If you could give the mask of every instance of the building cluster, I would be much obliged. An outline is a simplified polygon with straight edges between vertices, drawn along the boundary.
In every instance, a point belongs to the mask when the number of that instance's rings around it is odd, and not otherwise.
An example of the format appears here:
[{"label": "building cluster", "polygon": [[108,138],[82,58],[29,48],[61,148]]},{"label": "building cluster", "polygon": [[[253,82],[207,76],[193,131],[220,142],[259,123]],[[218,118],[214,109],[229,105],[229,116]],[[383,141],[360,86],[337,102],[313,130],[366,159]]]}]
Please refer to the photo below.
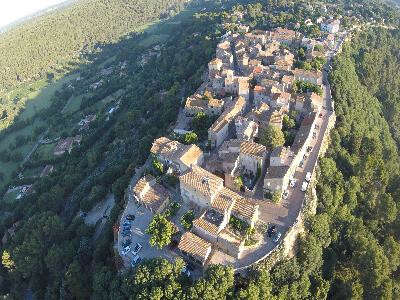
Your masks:
[{"label": "building cluster", "polygon": [[[256,193],[257,187],[261,187],[262,197],[268,192],[278,192],[281,196],[286,189],[296,169],[308,151],[310,141],[315,138],[314,131],[323,103],[322,97],[314,93],[299,94],[295,93],[293,87],[297,80],[318,85],[322,85],[322,73],[318,71],[307,71],[294,68],[295,55],[290,51],[309,43],[308,53],[313,53],[316,42],[309,39],[305,40],[299,33],[286,29],[279,28],[273,31],[256,31],[249,33],[226,35],[217,46],[216,57],[208,65],[208,74],[206,80],[193,96],[187,98],[184,113],[189,118],[201,112],[216,119],[208,130],[208,142],[211,152],[206,154],[197,145],[185,145],[162,136],[153,142],[151,154],[179,178],[181,198],[192,207],[196,214],[192,229],[181,236],[178,247],[182,254],[189,257],[202,265],[206,262],[213,247],[239,260],[245,248],[245,236],[240,234],[231,227],[230,222],[233,218],[247,224],[248,228],[254,227],[259,217],[258,199]],[[270,149],[260,143],[260,133],[270,125],[282,129],[284,116],[292,111],[297,111],[299,126],[292,146]],[[133,192],[137,201],[141,201],[153,211],[158,212],[164,207],[169,198],[168,192],[153,179],[147,176],[139,180]]]},{"label": "building cluster", "polygon": [[55,148],[53,153],[56,157],[57,156],[64,154],[66,152],[71,153],[71,152],[73,148],[74,144],[80,144],[82,139],[82,135],[77,135],[74,137],[68,137],[64,139],[60,139]]}]

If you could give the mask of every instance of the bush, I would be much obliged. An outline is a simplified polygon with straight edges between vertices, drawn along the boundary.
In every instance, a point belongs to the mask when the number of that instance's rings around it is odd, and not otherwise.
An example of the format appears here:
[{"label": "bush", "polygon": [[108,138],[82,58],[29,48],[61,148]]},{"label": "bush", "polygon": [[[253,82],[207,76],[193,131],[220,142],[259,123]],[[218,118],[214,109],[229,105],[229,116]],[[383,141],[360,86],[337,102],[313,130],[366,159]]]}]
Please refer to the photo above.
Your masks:
[{"label": "bush", "polygon": [[232,215],[230,218],[229,223],[229,224],[234,230],[239,232],[243,235],[247,235],[250,228],[250,225],[246,222]]},{"label": "bush", "polygon": [[186,230],[190,230],[191,229],[193,225],[193,221],[195,217],[193,210],[190,210],[184,214],[181,218],[181,220],[180,220],[182,225]]},{"label": "bush", "polygon": [[167,218],[170,218],[175,216],[179,210],[181,206],[181,205],[177,202],[174,201],[170,203],[164,214]]},{"label": "bush", "polygon": [[272,195],[271,201],[276,204],[280,202],[281,198],[281,191],[275,191]]},{"label": "bush", "polygon": [[158,176],[162,174],[163,174],[164,168],[163,164],[155,159],[154,159],[152,163],[152,166],[155,172],[155,175]]}]

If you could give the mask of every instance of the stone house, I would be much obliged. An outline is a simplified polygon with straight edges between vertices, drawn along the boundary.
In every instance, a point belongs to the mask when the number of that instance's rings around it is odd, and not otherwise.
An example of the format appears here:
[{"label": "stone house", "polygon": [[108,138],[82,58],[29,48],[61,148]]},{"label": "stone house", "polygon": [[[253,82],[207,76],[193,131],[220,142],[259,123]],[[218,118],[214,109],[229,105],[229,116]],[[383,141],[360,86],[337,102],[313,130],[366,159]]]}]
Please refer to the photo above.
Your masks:
[{"label": "stone house", "polygon": [[215,122],[211,126],[208,131],[208,136],[211,148],[219,147],[221,145],[228,135],[228,130],[231,125],[234,126],[234,120],[237,116],[241,115],[244,110],[246,106],[246,100],[242,97],[238,97],[234,103],[230,104],[226,109]]},{"label": "stone house", "polygon": [[201,149],[195,145],[184,145],[177,141],[173,141],[165,137],[160,137],[154,141],[150,151],[161,163],[170,167],[176,171],[181,173],[187,171],[191,166],[198,165],[202,165],[204,157]]},{"label": "stone house", "polygon": [[322,72],[320,71],[309,71],[301,69],[296,69],[292,71],[294,76],[294,79],[297,81],[302,81],[309,82],[313,84],[320,85],[322,84]]},{"label": "stone house", "polygon": [[170,196],[168,191],[161,185],[157,183],[155,178],[151,175],[147,175],[142,177],[133,188],[133,196],[137,202],[142,204],[150,211],[155,214],[161,213],[165,208],[169,202]]},{"label": "stone house", "polygon": [[211,248],[211,243],[208,242],[194,234],[190,232],[185,232],[182,236],[179,243],[177,247],[183,256],[186,257],[203,267],[208,258],[211,252],[212,246]]},{"label": "stone house", "polygon": [[224,101],[219,99],[211,98],[207,99],[204,95],[198,94],[193,95],[187,98],[184,110],[186,116],[194,116],[199,112],[203,112],[209,116],[215,116],[221,114],[223,110],[224,105]]},{"label": "stone house", "polygon": [[204,208],[210,207],[212,202],[219,192],[223,187],[224,180],[217,176],[198,166],[195,166],[187,172],[179,177],[181,195],[184,201],[192,202],[198,206]]}]

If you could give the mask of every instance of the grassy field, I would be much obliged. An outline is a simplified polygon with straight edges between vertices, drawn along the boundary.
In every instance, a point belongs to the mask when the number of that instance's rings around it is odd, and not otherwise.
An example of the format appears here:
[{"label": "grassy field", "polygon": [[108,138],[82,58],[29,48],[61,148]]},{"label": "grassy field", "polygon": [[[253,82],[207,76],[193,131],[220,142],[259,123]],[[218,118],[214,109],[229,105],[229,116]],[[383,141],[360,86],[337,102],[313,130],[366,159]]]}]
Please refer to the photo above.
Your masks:
[{"label": "grassy field", "polygon": [[101,100],[101,101],[103,104],[107,104],[115,100],[122,95],[125,91],[124,89],[120,89],[118,90],[112,94]]},{"label": "grassy field", "polygon": [[4,201],[7,203],[14,203],[16,200],[17,195],[18,197],[19,191],[20,190],[18,190],[8,193],[6,193],[3,198],[3,202]]},{"label": "grassy field", "polygon": [[81,94],[83,95],[75,96],[71,96],[64,108],[63,107],[62,113],[65,114],[72,114],[80,110],[80,106],[82,101],[82,97],[85,95]]},{"label": "grassy field", "polygon": [[165,34],[154,34],[142,40],[139,44],[140,46],[144,47],[148,47],[165,42],[168,39],[169,35]]},{"label": "grassy field", "polygon": [[30,168],[24,169],[23,173],[24,177],[28,178],[31,177],[36,177],[40,176],[41,172],[43,169],[43,167],[38,167],[40,168]]},{"label": "grassy field", "polygon": [[49,160],[53,158],[54,158],[53,152],[56,145],[56,143],[51,143],[53,144],[45,144],[38,147],[37,151],[37,155],[39,160]]}]

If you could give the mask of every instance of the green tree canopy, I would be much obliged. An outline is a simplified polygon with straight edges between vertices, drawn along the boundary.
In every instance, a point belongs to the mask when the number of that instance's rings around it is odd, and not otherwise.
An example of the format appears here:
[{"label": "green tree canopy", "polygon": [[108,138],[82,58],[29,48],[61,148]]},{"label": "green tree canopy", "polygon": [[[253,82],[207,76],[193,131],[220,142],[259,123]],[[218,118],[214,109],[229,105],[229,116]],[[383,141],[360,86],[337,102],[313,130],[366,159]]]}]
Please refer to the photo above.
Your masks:
[{"label": "green tree canopy", "polygon": [[283,146],[285,142],[285,138],[283,132],[278,127],[269,125],[264,129],[261,130],[260,137],[260,143],[266,146],[267,148],[272,149],[277,148],[275,147]]},{"label": "green tree canopy", "polygon": [[175,232],[175,228],[173,224],[163,215],[157,214],[153,218],[145,232],[151,235],[150,241],[150,245],[154,247],[163,248],[169,244],[170,244],[172,236]]}]

